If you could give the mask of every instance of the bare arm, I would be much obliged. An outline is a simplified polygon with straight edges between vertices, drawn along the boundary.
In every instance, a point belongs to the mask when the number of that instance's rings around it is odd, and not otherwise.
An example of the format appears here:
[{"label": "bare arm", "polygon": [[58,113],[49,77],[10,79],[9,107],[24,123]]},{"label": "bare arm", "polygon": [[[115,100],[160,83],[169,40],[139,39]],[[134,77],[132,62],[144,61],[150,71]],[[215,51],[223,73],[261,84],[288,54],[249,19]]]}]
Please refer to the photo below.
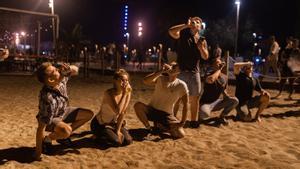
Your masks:
[{"label": "bare arm", "polygon": [[118,117],[117,121],[117,125],[116,132],[119,133],[121,129],[123,123],[127,108],[129,104],[131,97],[131,93],[128,93],[125,100],[125,103]]},{"label": "bare arm", "polygon": [[198,41],[197,46],[200,52],[201,57],[205,60],[207,60],[209,57],[209,53],[207,47],[207,42],[204,38],[204,40],[201,41],[201,40]]},{"label": "bare arm", "polygon": [[40,160],[41,158],[42,148],[42,144],[44,136],[44,131],[46,127],[46,124],[42,122],[39,121],[38,123],[38,127],[36,133],[36,145],[35,156],[36,160]]},{"label": "bare arm", "polygon": [[78,67],[74,65],[70,65],[71,75],[72,76],[78,75],[79,69]]},{"label": "bare arm", "polygon": [[247,65],[251,65],[251,62],[241,62],[239,63],[235,63],[234,66],[234,74],[237,75],[240,73],[242,67],[243,67]]},{"label": "bare arm", "polygon": [[189,25],[187,24],[179,24],[181,25],[176,25],[172,27],[168,30],[170,36],[175,39],[179,39],[180,37],[180,31],[184,29],[189,28]]}]

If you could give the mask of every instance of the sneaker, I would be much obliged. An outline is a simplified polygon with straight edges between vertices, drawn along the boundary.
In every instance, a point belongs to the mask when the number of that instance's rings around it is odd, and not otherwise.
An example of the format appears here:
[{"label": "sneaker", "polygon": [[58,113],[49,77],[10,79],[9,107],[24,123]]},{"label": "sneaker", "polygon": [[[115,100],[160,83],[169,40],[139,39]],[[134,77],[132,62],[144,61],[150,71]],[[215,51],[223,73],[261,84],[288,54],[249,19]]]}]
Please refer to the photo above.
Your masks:
[{"label": "sneaker", "polygon": [[42,146],[42,153],[45,154],[51,154],[53,151],[53,147],[51,142],[45,142],[43,139]]},{"label": "sneaker", "polygon": [[65,138],[67,139],[57,139],[56,142],[57,142],[64,146],[71,147],[73,145],[71,139],[69,138]]},{"label": "sneaker", "polygon": [[198,128],[200,125],[201,124],[197,121],[190,121],[190,127],[193,128]]}]

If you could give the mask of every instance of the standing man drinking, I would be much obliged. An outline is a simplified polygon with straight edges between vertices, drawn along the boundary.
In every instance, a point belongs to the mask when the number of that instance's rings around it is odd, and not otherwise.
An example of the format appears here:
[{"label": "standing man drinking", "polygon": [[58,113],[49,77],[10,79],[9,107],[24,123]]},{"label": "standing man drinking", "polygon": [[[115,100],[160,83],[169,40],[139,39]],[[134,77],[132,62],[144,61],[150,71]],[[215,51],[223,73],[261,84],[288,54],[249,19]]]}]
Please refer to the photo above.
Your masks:
[{"label": "standing man drinking", "polygon": [[176,51],[178,55],[178,62],[181,72],[178,78],[182,80],[187,84],[190,96],[189,95],[190,104],[191,120],[191,124],[190,122],[192,128],[196,128],[200,125],[197,121],[197,115],[199,108],[199,100],[201,89],[200,69],[199,64],[201,58],[207,60],[209,56],[206,39],[199,34],[202,28],[202,22],[201,18],[197,17],[192,17],[188,19],[187,23],[173,26],[169,30],[169,35],[173,38],[177,40],[177,49]]}]

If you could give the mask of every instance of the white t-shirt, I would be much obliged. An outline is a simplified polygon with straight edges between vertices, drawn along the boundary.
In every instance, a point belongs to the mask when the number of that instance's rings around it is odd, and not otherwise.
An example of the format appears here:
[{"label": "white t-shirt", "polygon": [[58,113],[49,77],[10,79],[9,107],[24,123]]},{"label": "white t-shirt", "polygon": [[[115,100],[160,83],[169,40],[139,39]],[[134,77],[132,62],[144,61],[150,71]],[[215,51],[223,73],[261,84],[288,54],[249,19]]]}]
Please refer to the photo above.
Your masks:
[{"label": "white t-shirt", "polygon": [[169,80],[167,76],[159,76],[157,80],[154,93],[149,104],[151,106],[156,109],[172,114],[174,105],[178,99],[185,95],[186,94],[188,94],[188,90],[187,86],[185,82],[177,78],[174,82],[169,82]]}]

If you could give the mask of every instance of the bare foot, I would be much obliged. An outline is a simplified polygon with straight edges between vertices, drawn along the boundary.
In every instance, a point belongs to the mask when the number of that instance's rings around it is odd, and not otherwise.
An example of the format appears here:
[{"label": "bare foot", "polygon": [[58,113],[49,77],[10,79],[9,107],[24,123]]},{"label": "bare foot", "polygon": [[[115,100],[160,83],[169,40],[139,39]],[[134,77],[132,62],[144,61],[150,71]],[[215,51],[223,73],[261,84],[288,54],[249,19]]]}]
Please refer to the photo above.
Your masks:
[{"label": "bare foot", "polygon": [[262,121],[260,117],[261,116],[259,116],[255,118],[255,121],[259,123],[263,122]]}]

